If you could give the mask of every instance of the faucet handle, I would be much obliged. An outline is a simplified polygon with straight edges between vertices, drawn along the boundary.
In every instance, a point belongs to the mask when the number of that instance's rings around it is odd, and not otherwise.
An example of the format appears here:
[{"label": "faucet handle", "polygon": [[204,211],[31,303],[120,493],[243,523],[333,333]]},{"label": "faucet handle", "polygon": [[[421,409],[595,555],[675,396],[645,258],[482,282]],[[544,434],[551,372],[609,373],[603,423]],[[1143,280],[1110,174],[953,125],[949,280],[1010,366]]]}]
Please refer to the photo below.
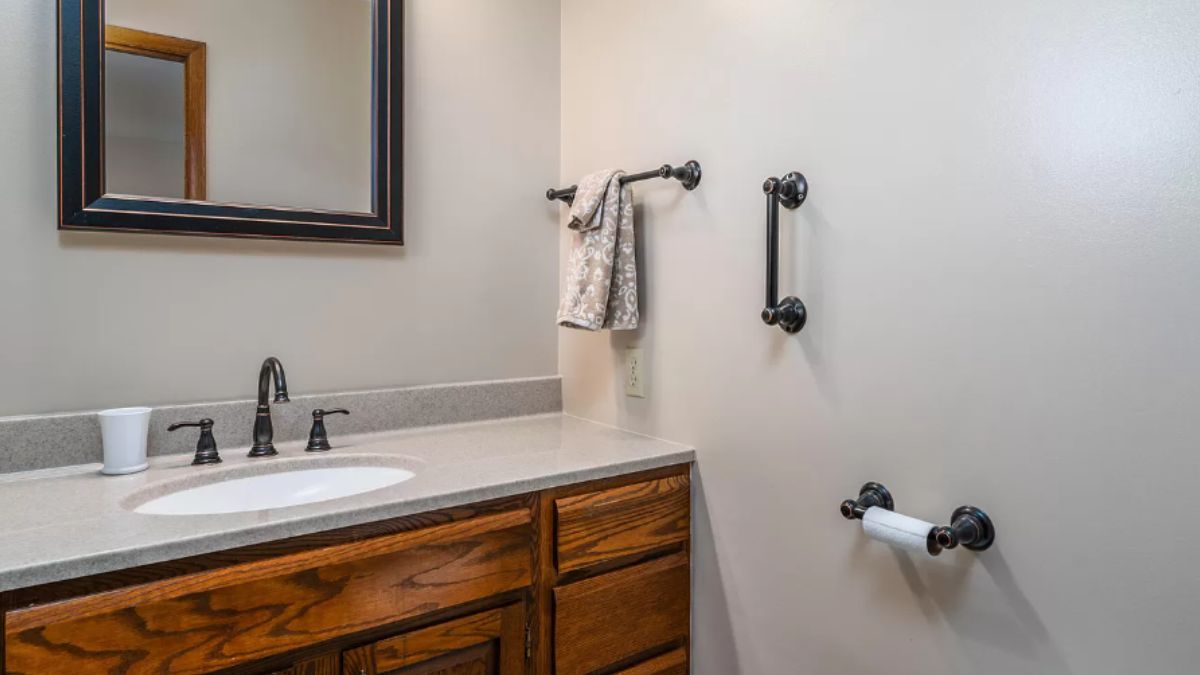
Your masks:
[{"label": "faucet handle", "polygon": [[212,431],[214,424],[212,419],[205,418],[195,422],[186,422],[174,423],[167,428],[170,433],[182,428],[195,427],[200,427],[200,436],[197,443],[195,456],[192,465],[216,464],[222,461],[218,453],[218,449]]},{"label": "faucet handle", "polygon": [[330,450],[332,446],[330,444],[324,422],[325,415],[343,414],[348,415],[351,413],[346,409],[342,408],[328,410],[320,409],[316,409],[312,411],[313,423],[310,432],[310,436],[306,450],[308,452],[321,452]]}]

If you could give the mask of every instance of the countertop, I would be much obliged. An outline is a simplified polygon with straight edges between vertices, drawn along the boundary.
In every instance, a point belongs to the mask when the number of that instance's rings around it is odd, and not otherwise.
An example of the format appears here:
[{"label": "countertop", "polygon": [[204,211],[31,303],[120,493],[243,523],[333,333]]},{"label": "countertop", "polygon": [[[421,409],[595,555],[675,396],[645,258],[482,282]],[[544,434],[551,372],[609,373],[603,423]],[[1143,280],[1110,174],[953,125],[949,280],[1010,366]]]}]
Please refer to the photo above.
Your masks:
[{"label": "countertop", "polygon": [[[334,450],[323,454],[304,453],[304,442],[278,443],[279,457],[250,460],[244,448],[221,448],[222,465],[190,466],[191,455],[153,456],[149,470],[129,476],[102,476],[96,464],[0,475],[0,591],[47,583],[498,498],[694,461],[694,451],[688,447],[558,413],[343,437],[332,436]],[[416,476],[403,483],[359,495],[307,505],[245,513],[193,516],[144,515],[132,512],[131,506],[172,486],[185,486],[273,470],[375,462],[412,468]]]}]

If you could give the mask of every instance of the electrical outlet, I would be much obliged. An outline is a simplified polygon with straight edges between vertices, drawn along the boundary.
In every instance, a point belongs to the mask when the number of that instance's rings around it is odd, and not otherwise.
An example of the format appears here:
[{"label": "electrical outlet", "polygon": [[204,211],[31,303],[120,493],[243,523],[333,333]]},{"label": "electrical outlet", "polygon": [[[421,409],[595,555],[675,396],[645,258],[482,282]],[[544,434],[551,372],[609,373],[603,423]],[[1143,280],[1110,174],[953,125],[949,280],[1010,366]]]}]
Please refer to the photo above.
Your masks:
[{"label": "electrical outlet", "polygon": [[625,362],[625,391],[627,396],[641,398],[645,398],[644,361],[644,356],[642,348],[627,348]]}]

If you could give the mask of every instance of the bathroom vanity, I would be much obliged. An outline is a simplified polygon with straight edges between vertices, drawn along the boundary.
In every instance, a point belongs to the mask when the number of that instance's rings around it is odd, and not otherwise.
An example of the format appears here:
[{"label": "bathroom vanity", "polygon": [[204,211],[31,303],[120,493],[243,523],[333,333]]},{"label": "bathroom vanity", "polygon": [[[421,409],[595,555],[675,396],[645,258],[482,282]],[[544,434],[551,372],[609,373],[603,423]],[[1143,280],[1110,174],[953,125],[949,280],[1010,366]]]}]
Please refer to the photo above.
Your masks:
[{"label": "bathroom vanity", "polygon": [[[558,415],[350,437],[326,456],[308,457],[293,443],[280,444],[281,458],[251,459],[228,452],[224,467],[190,466],[185,456],[152,458],[151,471],[134,476],[103,478],[77,470],[0,481],[0,495],[27,526],[6,525],[9,547],[0,553],[0,581],[4,626],[0,649],[6,674],[105,673],[406,674],[584,674],[679,675],[688,671],[690,607],[690,479],[692,452],[686,448]],[[399,485],[333,501],[255,512],[174,516],[137,514],[136,507],[173,486],[238,479],[277,465],[279,472],[368,462],[413,466],[414,478]]]}]

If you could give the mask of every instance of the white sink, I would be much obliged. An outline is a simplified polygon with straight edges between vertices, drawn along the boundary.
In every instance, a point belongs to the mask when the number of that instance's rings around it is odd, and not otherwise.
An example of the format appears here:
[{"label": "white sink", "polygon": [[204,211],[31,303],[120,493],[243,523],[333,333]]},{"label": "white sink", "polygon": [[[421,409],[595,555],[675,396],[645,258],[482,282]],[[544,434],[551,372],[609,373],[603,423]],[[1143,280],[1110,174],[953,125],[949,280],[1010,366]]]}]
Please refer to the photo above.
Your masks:
[{"label": "white sink", "polygon": [[133,508],[135,513],[157,515],[207,515],[260,511],[316,503],[361,494],[402,483],[414,477],[414,472],[403,468],[376,466],[336,466],[267,473],[226,480],[178,490],[152,499]]}]

